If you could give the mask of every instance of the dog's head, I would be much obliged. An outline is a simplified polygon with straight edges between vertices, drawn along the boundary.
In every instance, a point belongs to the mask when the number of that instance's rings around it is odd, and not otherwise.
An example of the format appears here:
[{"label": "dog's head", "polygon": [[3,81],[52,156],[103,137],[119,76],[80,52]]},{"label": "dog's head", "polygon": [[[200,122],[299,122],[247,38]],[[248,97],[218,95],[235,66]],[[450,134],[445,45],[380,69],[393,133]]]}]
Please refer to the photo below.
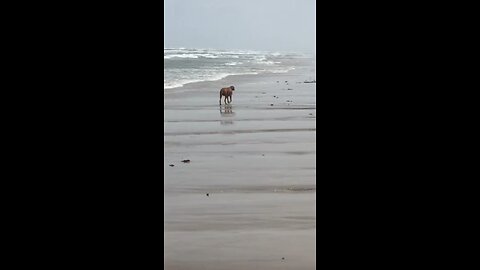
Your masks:
[{"label": "dog's head", "polygon": [[235,89],[235,87],[234,86],[230,86],[231,90],[234,91]]}]

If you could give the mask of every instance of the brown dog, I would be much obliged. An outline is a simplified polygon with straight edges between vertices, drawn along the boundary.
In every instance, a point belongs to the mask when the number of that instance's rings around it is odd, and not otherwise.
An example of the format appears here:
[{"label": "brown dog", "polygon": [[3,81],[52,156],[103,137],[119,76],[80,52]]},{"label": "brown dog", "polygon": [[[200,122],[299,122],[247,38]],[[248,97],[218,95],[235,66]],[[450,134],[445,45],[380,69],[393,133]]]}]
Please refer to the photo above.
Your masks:
[{"label": "brown dog", "polygon": [[235,90],[234,86],[229,86],[231,87],[223,88],[220,91],[220,98],[219,102],[221,105],[221,100],[222,96],[225,96],[224,103],[227,104],[227,97],[228,99],[229,97],[229,101],[228,103],[231,103],[232,101],[232,97],[234,89]]}]

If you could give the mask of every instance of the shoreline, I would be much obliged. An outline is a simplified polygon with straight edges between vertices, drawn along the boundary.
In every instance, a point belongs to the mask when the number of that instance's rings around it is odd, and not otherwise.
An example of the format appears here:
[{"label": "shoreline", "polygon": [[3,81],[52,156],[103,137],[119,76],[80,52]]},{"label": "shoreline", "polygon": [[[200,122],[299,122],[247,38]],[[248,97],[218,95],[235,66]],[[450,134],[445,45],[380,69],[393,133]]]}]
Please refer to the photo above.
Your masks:
[{"label": "shoreline", "polygon": [[[183,92],[188,91],[206,86],[213,84],[217,82],[219,83],[233,81],[242,81],[254,78],[277,74],[289,74],[294,73],[300,69],[310,67],[316,68],[315,67],[316,58],[312,58],[305,57],[301,58],[295,58],[292,64],[298,66],[290,66],[289,70],[285,72],[279,72],[265,71],[258,73],[232,74],[226,76],[219,79],[213,80],[198,81],[194,82],[190,82],[178,87],[168,88],[164,88],[164,97],[169,97],[167,96],[179,92]],[[222,85],[226,85],[225,83]]]}]

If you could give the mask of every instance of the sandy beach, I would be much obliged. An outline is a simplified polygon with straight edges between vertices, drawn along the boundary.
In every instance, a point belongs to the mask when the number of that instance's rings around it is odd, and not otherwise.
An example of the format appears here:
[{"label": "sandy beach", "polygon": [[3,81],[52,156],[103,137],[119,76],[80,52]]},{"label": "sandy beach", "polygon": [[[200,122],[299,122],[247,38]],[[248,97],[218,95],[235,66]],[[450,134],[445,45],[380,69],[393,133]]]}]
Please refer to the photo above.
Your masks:
[{"label": "sandy beach", "polygon": [[[181,88],[164,90],[164,269],[173,270],[206,269],[210,270],[223,269],[314,269],[316,265],[316,136],[316,84],[303,81],[316,79],[314,60],[301,60],[295,69],[287,73],[273,73],[258,75],[241,75],[229,76],[219,81],[188,84]],[[220,87],[235,85],[232,104],[227,105],[218,103]],[[181,160],[191,160],[187,164]]]}]

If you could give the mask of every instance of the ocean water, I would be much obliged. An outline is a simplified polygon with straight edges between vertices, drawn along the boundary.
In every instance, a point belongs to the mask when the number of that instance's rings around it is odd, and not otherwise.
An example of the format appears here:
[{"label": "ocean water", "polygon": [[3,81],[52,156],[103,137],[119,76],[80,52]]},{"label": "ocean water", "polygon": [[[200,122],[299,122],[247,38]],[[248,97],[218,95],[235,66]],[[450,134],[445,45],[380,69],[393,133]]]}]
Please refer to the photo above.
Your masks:
[{"label": "ocean water", "polygon": [[268,72],[272,72],[276,73],[287,72],[295,68],[290,59],[306,57],[305,55],[294,53],[288,53],[242,50],[226,50],[204,49],[170,48],[164,48],[164,89],[170,89],[183,86],[188,83],[206,81],[213,81],[221,79],[229,75],[250,74],[258,74]]}]

